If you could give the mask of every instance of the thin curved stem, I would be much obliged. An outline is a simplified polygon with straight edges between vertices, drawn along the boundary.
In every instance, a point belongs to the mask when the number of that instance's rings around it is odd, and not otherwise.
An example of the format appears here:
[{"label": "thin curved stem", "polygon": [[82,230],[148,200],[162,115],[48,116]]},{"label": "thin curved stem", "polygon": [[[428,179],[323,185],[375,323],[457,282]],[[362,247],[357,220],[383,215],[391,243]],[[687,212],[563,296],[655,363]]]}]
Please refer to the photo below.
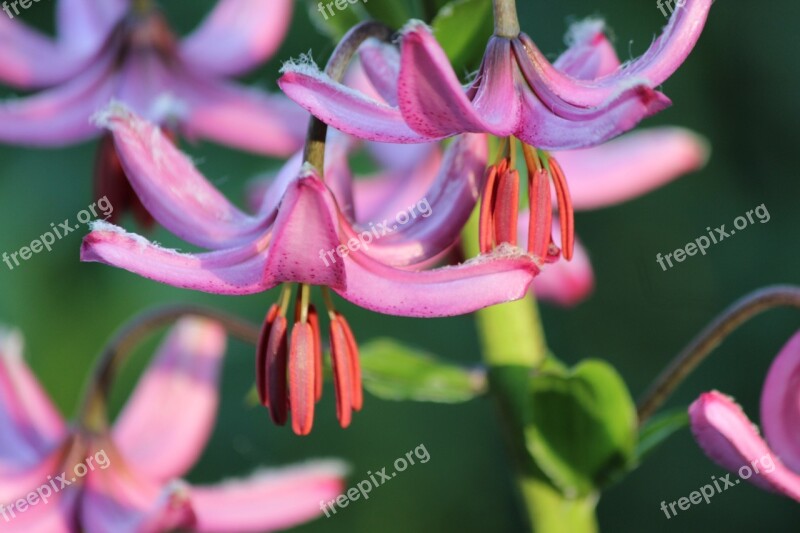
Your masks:
[{"label": "thin curved stem", "polygon": [[[351,28],[338,44],[331,56],[326,66],[325,73],[332,79],[338,82],[342,80],[349,65],[363,42],[370,38],[376,38],[383,41],[388,41],[394,33],[392,29],[378,21],[365,21]],[[307,162],[317,168],[320,173],[324,172],[324,165],[325,145],[328,125],[313,116],[310,120],[303,158]]]},{"label": "thin curved stem", "polygon": [[170,324],[185,316],[197,316],[214,320],[222,324],[230,335],[250,344],[257,344],[260,332],[258,327],[233,315],[220,311],[195,305],[187,304],[163,307],[143,312],[124,325],[106,345],[97,362],[92,378],[86,391],[81,409],[78,416],[78,423],[81,428],[94,433],[104,431],[108,425],[106,408],[109,391],[119,368],[137,345],[148,335],[155,330]]},{"label": "thin curved stem", "polygon": [[697,336],[690,343],[659,376],[639,403],[638,410],[640,426],[657,410],[683,381],[726,337],[751,318],[767,310],[779,307],[793,307],[800,308],[800,287],[790,286],[773,286],[759,290],[747,295],[729,307]]}]

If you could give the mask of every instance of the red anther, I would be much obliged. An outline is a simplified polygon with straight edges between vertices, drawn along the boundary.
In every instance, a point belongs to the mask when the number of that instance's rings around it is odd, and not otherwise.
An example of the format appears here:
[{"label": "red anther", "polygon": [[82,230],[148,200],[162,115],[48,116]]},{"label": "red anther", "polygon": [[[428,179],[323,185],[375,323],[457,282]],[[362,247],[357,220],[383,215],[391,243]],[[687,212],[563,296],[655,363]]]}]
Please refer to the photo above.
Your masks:
[{"label": "red anther", "polygon": [[256,384],[259,397],[261,404],[267,407],[269,406],[267,371],[267,346],[273,323],[278,314],[279,308],[278,304],[273,304],[268,311],[263,324],[260,334],[256,352]]},{"label": "red anther", "polygon": [[312,329],[314,344],[314,361],[315,369],[314,373],[315,379],[315,402],[321,400],[323,389],[323,361],[321,337],[318,315],[314,305],[309,305],[308,314],[308,323]]},{"label": "red anther", "polygon": [[529,172],[529,196],[530,214],[528,232],[528,251],[538,257],[544,259],[549,255],[549,248],[552,238],[552,205],[550,179],[545,169]]},{"label": "red anther", "polygon": [[361,372],[358,346],[349,324],[343,315],[337,313],[340,322],[344,330],[345,336],[347,340],[350,362],[352,393],[352,406],[355,411],[360,411],[363,406],[363,396]]},{"label": "red anther", "polygon": [[498,181],[493,219],[493,225],[496,244],[507,243],[516,246],[517,242],[517,237],[519,202],[519,172],[515,170],[507,170],[501,174]]},{"label": "red anther", "polygon": [[266,348],[266,360],[268,383],[267,389],[268,393],[270,412],[273,421],[278,425],[284,425],[287,420],[288,411],[287,382],[287,321],[285,316],[278,315],[275,319],[272,326]]},{"label": "red anther", "polygon": [[493,220],[493,215],[495,199],[495,184],[498,173],[497,167],[493,165],[487,168],[483,193],[481,199],[481,203],[479,223],[479,245],[481,253],[487,253],[492,250],[493,244],[492,239],[494,235]]},{"label": "red anther", "polygon": [[289,403],[291,410],[293,431],[298,435],[306,435],[310,433],[313,425],[315,398],[315,365],[314,356],[315,346],[313,329],[309,323],[298,322],[292,327],[289,358]]},{"label": "red anther", "polygon": [[352,371],[350,367],[351,358],[349,352],[349,345],[345,331],[339,316],[334,316],[331,321],[330,329],[332,364],[334,375],[334,381],[336,396],[337,417],[342,428],[348,427],[352,418]]},{"label": "red anther", "polygon": [[549,162],[555,186],[558,205],[561,229],[561,243],[564,258],[568,261],[572,259],[574,247],[574,212],[568,187],[563,171],[557,161],[551,157]]}]

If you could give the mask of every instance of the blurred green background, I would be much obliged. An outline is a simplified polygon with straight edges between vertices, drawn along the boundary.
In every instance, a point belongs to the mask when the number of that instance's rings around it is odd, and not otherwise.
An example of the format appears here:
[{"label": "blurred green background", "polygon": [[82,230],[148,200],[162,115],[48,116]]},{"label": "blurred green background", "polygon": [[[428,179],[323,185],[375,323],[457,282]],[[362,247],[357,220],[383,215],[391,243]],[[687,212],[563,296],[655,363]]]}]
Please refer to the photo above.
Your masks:
[{"label": "blurred green background", "polygon": [[[692,128],[710,138],[714,152],[707,168],[624,206],[577,215],[577,229],[592,257],[597,279],[597,290],[590,300],[571,311],[542,305],[548,339],[554,352],[570,363],[586,357],[602,357],[617,367],[637,397],[673,355],[721,309],[751,290],[771,283],[800,283],[797,228],[800,221],[797,141],[800,137],[800,63],[796,60],[798,3],[790,0],[772,0],[765,4],[717,2],[697,50],[663,88],[675,105],[643,125],[677,124]],[[192,481],[209,482],[246,473],[260,465],[282,465],[315,457],[343,457],[353,466],[350,486],[422,443],[432,455],[428,463],[414,467],[332,517],[301,527],[299,531],[521,531],[523,523],[509,474],[509,462],[492,404],[485,399],[458,406],[390,403],[367,396],[366,406],[346,432],[336,426],[332,386],[328,384],[311,437],[297,438],[286,428],[273,427],[265,410],[244,405],[253,377],[253,349],[233,340],[224,371],[222,415],[203,459],[189,477]],[[259,322],[276,294],[232,298],[204,295],[159,285],[120,270],[77,261],[83,229],[56,243],[51,253],[37,255],[12,271],[0,263],[0,320],[24,330],[29,361],[65,414],[73,414],[93,359],[114,330],[137,312],[162,303],[202,301]],[[723,472],[699,451],[685,430],[652,455],[649,461],[604,494],[599,506],[600,524],[606,532],[796,531],[800,508],[796,503],[743,484],[668,520],[658,506],[687,495]],[[72,218],[90,204],[94,143],[68,149],[46,151],[0,146],[0,251],[14,252],[63,219]],[[735,396],[756,421],[761,383],[772,358],[799,324],[796,311],[774,311],[754,320],[732,336],[681,388],[669,405],[686,407],[700,392],[715,388]],[[524,0],[519,3],[523,27],[552,58],[562,50],[566,23],[589,15],[604,16],[614,32],[616,48],[623,60],[641,54],[665,22],[654,0]],[[476,363],[479,357],[472,317],[431,320],[402,319],[371,314],[341,303],[360,340],[392,335],[463,364]],[[240,203],[243,185],[252,176],[279,163],[205,144],[186,147],[208,176]],[[663,273],[654,256],[672,250],[763,203],[772,217],[768,224],[758,224]],[[312,30],[304,4],[299,3],[291,33],[275,59],[245,79],[272,89],[280,62],[312,49],[317,59],[326,59],[332,45]],[[164,3],[170,20],[182,33],[194,26],[213,3],[209,0]],[[43,28],[52,28],[52,4],[43,2],[24,12],[24,21]],[[142,352],[127,369],[114,399],[119,406],[149,355]],[[150,237],[171,247],[181,243],[160,229]]]}]

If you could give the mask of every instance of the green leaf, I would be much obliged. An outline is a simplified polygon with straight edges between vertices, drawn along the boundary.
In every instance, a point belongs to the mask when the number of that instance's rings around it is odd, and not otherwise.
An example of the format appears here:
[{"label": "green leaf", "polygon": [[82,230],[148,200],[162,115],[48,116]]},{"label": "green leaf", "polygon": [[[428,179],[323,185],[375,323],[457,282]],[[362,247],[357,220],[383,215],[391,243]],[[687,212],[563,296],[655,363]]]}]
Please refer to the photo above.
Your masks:
[{"label": "green leaf", "polygon": [[647,421],[639,433],[639,442],[637,450],[637,458],[639,461],[654,450],[657,447],[678,431],[689,425],[688,408],[679,408],[657,416]]},{"label": "green leaf", "polygon": [[453,0],[442,7],[432,22],[435,37],[442,46],[454,67],[456,73],[460,75],[475,71],[479,67],[489,39],[493,32],[493,10],[491,0]]},{"label": "green leaf", "polygon": [[635,406],[625,384],[613,367],[600,360],[587,360],[566,375],[540,374],[532,377],[527,409],[525,434],[528,449],[537,464],[556,486],[568,497],[580,497],[589,495],[598,488],[614,480],[634,463],[637,438],[637,422]]},{"label": "green leaf", "polygon": [[428,353],[412,348],[392,339],[379,339],[367,343],[360,348],[360,357],[364,388],[374,395],[384,399],[401,401],[405,400],[447,403],[458,403],[468,401],[484,393],[486,388],[486,378],[484,373],[469,370],[437,359]]}]

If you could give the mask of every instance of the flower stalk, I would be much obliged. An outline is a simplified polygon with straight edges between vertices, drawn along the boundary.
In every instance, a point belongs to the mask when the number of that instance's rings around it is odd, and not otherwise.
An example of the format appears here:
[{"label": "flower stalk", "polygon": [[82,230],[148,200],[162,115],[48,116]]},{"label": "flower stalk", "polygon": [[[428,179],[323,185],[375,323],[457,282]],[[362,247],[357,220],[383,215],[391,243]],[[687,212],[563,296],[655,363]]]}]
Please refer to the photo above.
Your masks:
[{"label": "flower stalk", "polygon": [[495,27],[494,34],[501,37],[516,38],[519,34],[521,30],[517,14],[516,0],[493,0]]}]

